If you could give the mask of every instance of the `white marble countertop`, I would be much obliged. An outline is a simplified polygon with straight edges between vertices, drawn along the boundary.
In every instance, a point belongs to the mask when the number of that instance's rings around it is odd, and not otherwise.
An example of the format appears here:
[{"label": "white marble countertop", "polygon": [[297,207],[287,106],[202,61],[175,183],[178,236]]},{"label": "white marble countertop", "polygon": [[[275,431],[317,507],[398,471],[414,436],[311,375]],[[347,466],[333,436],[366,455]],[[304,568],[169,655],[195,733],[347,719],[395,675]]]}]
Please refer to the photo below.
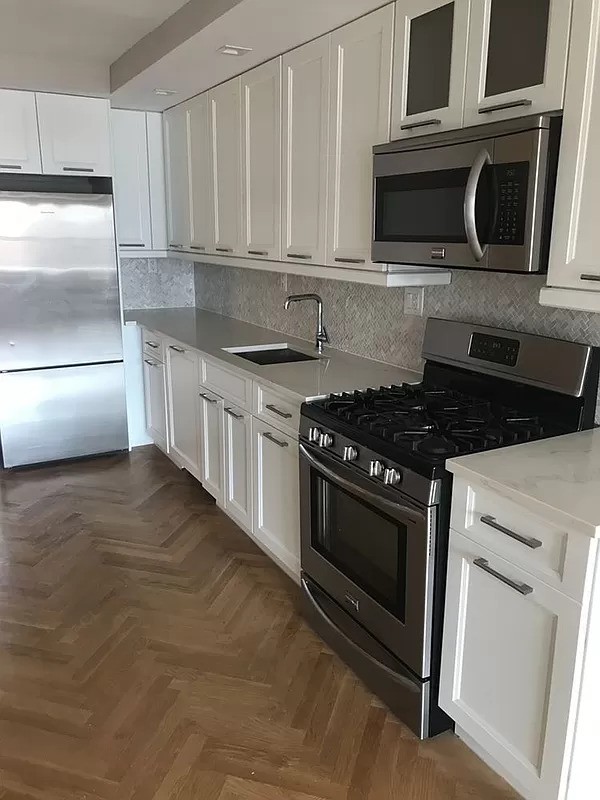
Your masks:
[{"label": "white marble countertop", "polygon": [[447,462],[447,469],[459,477],[480,482],[554,523],[574,532],[578,531],[593,537],[600,537],[600,428],[452,459]]},{"label": "white marble countertop", "polygon": [[151,310],[129,310],[124,312],[125,322],[133,322],[170,338],[182,345],[194,348],[209,356],[220,360],[276,388],[281,388],[307,400],[342,391],[409,382],[418,382],[422,377],[420,373],[342,352],[331,348],[325,348],[323,355],[318,360],[274,365],[259,365],[227,352],[222,348],[271,344],[284,344],[311,355],[316,354],[311,342],[217,314],[192,308],[170,308]]}]

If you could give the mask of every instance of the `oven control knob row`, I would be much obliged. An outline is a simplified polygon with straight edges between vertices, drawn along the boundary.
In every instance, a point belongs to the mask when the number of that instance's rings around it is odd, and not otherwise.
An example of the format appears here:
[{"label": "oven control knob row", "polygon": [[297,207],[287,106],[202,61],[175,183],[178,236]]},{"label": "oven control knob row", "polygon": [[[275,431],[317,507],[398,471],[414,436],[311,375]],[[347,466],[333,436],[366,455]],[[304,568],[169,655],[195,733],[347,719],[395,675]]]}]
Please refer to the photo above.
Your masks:
[{"label": "oven control knob row", "polygon": [[312,427],[309,429],[308,436],[309,442],[318,443],[322,432],[318,427]]},{"label": "oven control knob row", "polygon": [[333,444],[333,436],[328,433],[321,433],[319,437],[318,443],[319,447],[324,448],[330,448]]},{"label": "oven control knob row", "polygon": [[356,447],[350,446],[345,446],[343,452],[343,460],[349,462],[356,461],[358,457],[358,451]]},{"label": "oven control knob row", "polygon": [[402,478],[401,472],[395,469],[385,469],[383,478],[384,484],[389,485],[397,485],[401,482]]},{"label": "oven control knob row", "polygon": [[381,477],[384,473],[384,465],[380,461],[376,460],[370,462],[369,469],[369,475],[372,477]]}]

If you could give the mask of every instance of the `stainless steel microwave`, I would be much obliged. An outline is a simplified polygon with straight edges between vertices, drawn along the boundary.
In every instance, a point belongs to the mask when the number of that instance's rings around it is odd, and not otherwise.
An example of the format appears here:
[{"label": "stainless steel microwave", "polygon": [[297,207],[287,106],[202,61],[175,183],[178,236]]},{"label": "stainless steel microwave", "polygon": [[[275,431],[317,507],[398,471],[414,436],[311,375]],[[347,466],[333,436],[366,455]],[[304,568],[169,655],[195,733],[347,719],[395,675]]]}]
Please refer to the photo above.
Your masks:
[{"label": "stainless steel microwave", "polygon": [[373,147],[374,199],[372,260],[381,262],[532,273],[546,271],[547,265],[561,126],[561,114],[538,115],[398,141]]}]

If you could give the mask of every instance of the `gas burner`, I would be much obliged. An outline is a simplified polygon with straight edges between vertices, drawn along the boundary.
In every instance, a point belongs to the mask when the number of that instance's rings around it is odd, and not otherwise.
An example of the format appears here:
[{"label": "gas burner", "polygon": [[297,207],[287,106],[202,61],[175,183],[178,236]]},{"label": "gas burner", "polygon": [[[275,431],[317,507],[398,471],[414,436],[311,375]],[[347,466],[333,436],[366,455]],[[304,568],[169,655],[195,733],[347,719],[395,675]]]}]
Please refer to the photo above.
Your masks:
[{"label": "gas burner", "polygon": [[439,435],[437,436],[430,436],[415,444],[415,451],[430,458],[447,458],[458,454],[460,448],[458,444],[454,441],[445,436]]}]

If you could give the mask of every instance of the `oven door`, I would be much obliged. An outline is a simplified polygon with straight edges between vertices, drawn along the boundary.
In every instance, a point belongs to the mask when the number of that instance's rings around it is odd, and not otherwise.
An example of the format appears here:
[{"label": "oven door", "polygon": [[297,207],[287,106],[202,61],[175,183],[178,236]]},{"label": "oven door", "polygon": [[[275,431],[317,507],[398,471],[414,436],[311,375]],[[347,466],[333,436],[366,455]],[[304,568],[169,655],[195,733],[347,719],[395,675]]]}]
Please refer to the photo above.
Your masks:
[{"label": "oven door", "polygon": [[321,450],[302,443],[300,448],[301,518],[301,554],[303,571],[375,638],[393,653],[418,677],[425,679],[430,676],[431,634],[436,508],[420,506],[399,493],[360,475]]}]

